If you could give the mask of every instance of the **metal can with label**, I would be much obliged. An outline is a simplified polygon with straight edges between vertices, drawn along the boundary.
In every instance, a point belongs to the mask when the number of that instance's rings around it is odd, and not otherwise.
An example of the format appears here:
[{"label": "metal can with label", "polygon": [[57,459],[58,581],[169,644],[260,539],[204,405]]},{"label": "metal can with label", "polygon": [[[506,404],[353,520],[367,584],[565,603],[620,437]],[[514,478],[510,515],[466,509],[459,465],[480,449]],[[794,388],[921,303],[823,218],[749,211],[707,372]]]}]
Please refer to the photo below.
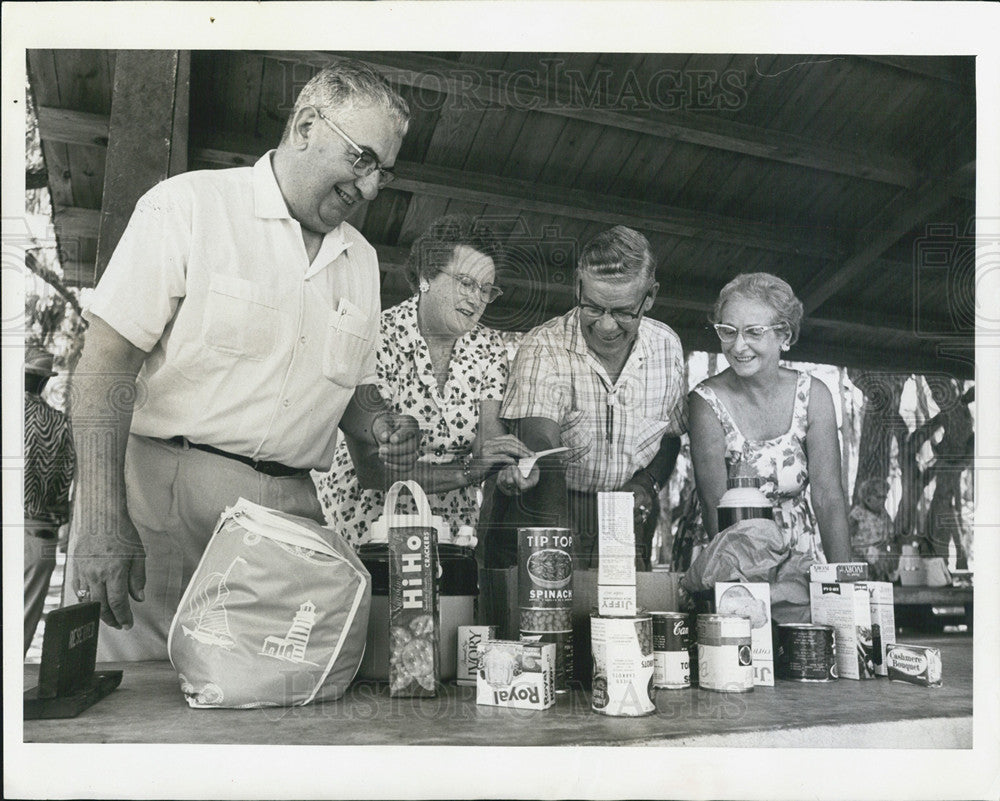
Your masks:
[{"label": "metal can with label", "polygon": [[700,614],[697,619],[698,664],[699,686],[704,689],[720,692],[748,692],[753,690],[753,670],[750,620],[742,617],[712,614]]},{"label": "metal can with label", "polygon": [[838,678],[834,630],[832,626],[815,624],[781,623],[776,628],[775,670],[777,678],[806,682],[828,682]]},{"label": "metal can with label", "polygon": [[689,617],[686,613],[654,611],[650,613],[652,620],[653,653],[654,661],[653,686],[659,688],[678,689],[691,687],[690,654],[691,639]]},{"label": "metal can with label", "polygon": [[595,609],[591,616],[591,649],[593,661],[592,710],[608,716],[637,717],[651,714],[657,710],[651,699],[653,669],[652,620],[648,614],[641,613],[633,617],[610,617],[598,615]]},{"label": "metal can with label", "polygon": [[567,693],[573,672],[573,651],[571,614],[573,598],[573,563],[572,559],[573,531],[566,528],[519,528],[518,533],[518,594],[520,623],[519,630],[522,638],[556,643],[556,693]]}]

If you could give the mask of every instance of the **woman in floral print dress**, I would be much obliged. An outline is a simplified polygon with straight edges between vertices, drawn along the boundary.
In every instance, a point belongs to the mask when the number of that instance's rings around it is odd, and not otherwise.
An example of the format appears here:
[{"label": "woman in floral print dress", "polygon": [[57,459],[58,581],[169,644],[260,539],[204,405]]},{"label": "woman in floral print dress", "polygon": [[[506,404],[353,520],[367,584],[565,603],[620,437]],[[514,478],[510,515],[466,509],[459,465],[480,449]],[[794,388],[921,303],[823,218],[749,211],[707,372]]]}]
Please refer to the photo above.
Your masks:
[{"label": "woman in floral print dress", "polygon": [[700,383],[690,394],[689,416],[692,460],[706,530],[711,538],[718,533],[717,503],[726,489],[726,478],[735,475],[754,475],[764,480],[761,489],[773,504],[775,520],[786,535],[786,545],[795,550],[810,553],[817,561],[850,562],[846,499],[840,483],[840,455],[833,399],[825,384],[805,373],[780,366],[781,354],[797,341],[803,308],[786,281],[766,273],[740,274],[723,288],[713,310],[713,323],[730,368]]},{"label": "woman in floral print dress", "polygon": [[[356,548],[370,539],[370,525],[382,515],[386,487],[393,479],[410,478],[417,480],[428,495],[431,508],[456,530],[461,525],[475,526],[478,518],[477,489],[491,471],[532,453],[515,437],[505,433],[498,414],[508,376],[507,347],[498,332],[478,324],[486,305],[502,293],[494,283],[501,246],[487,226],[463,215],[438,219],[412,246],[407,265],[407,279],[417,294],[382,313],[376,357],[377,386],[358,387],[361,394],[377,391],[394,410],[417,418],[421,431],[421,455],[412,474],[388,476],[374,448],[347,438],[340,441],[331,471],[315,480],[328,523]],[[410,497],[404,492],[399,511],[404,513]]]}]

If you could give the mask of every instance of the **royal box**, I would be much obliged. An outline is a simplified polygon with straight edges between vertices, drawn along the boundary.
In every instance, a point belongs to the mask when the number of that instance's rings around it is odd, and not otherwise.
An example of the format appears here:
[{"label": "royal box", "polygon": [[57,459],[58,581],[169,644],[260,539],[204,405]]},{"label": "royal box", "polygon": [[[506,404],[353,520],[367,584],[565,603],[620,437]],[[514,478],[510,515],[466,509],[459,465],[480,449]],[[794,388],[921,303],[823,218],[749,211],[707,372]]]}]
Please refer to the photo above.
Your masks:
[{"label": "royal box", "polygon": [[491,640],[483,642],[479,649],[479,665],[477,675],[477,704],[528,709],[545,709],[552,706],[555,700],[555,669],[556,645],[551,643],[534,643],[504,640]]}]

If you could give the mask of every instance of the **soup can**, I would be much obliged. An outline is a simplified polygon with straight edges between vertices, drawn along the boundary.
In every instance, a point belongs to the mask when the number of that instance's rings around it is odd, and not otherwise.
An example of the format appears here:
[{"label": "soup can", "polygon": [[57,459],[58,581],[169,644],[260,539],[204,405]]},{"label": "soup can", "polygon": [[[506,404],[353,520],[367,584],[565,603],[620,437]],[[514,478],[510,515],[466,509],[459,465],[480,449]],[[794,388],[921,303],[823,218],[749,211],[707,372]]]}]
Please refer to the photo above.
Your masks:
[{"label": "soup can", "polygon": [[775,674],[778,678],[806,682],[828,682],[838,678],[834,630],[832,626],[814,624],[782,623],[776,626]]},{"label": "soup can", "polygon": [[653,686],[658,688],[681,689],[691,687],[690,654],[691,642],[689,617],[686,613],[651,611],[654,665]]},{"label": "soup can", "polygon": [[591,615],[591,649],[593,662],[592,709],[597,713],[618,717],[637,717],[652,714],[656,709],[651,699],[653,671],[652,620],[648,614],[640,613],[635,616],[623,617],[600,616],[595,609]]},{"label": "soup can", "polygon": [[698,666],[699,686],[703,689],[720,692],[748,692],[753,690],[753,671],[751,637],[751,623],[749,619],[734,616],[711,614],[700,614],[697,619]]}]

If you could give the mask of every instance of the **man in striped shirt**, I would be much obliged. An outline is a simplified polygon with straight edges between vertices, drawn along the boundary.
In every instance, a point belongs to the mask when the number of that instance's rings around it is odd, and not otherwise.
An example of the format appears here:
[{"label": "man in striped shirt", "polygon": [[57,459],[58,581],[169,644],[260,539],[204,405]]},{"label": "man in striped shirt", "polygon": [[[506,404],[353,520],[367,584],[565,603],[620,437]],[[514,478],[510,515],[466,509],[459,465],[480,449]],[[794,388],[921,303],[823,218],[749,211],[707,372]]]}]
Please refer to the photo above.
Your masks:
[{"label": "man in striped shirt", "polygon": [[[575,531],[581,566],[597,565],[597,492],[618,491],[634,493],[637,567],[651,568],[651,545],[659,514],[658,492],[673,470],[679,448],[679,438],[686,427],[686,383],[683,352],[678,336],[667,325],[645,317],[658,291],[654,259],[646,237],[621,225],[596,235],[582,250],[576,274],[576,308],[528,332],[517,353],[500,415],[535,452],[565,446],[571,449],[565,455],[543,458],[537,485],[507,504],[506,522],[487,549],[488,559],[497,565],[511,562],[512,533],[518,525],[567,525]],[[497,476],[500,492],[515,492],[513,465]]]},{"label": "man in striped shirt", "polygon": [[53,356],[42,348],[30,347],[25,351],[24,506],[25,544],[24,563],[24,653],[28,650],[41,616],[54,567],[59,527],[68,521],[69,496],[75,465],[75,452],[69,420],[65,414],[47,404],[40,395],[49,379],[57,373],[53,370]]}]

